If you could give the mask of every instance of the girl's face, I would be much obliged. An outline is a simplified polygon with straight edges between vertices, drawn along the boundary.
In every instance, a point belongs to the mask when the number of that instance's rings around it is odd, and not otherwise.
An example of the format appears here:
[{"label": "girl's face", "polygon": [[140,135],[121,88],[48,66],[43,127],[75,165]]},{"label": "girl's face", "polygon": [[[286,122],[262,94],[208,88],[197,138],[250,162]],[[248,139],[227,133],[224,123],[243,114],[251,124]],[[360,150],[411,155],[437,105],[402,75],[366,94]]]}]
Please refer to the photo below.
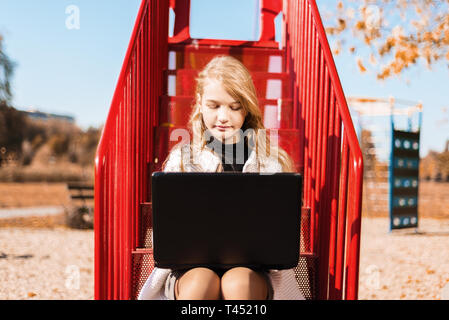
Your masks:
[{"label": "girl's face", "polygon": [[212,135],[223,143],[234,143],[239,142],[240,135],[238,133],[244,122],[247,114],[242,105],[226,92],[226,90],[218,80],[209,79],[204,88],[204,91],[200,101],[200,108],[204,122],[207,128]]}]

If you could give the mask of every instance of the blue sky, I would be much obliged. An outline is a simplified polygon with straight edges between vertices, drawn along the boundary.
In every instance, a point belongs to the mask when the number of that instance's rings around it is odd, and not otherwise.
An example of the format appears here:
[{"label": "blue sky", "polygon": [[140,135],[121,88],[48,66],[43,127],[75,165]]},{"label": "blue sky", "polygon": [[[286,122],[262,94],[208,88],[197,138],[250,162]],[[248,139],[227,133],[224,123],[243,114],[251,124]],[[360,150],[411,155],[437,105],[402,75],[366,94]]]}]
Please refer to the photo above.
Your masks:
[{"label": "blue sky", "polygon": [[[1,0],[0,5],[0,33],[5,37],[4,50],[18,65],[12,82],[14,95],[13,105],[19,109],[35,108],[43,111],[73,115],[78,124],[84,128],[101,125],[105,121],[141,0],[41,0]],[[411,84],[402,79],[392,79],[382,83],[377,81],[372,73],[360,74],[354,62],[354,58],[348,54],[342,54],[335,58],[345,95],[353,96],[387,97],[393,95],[398,98],[419,101],[424,103],[421,155],[425,155],[429,149],[441,151],[449,134],[449,124],[443,120],[449,116],[441,112],[443,107],[449,107],[449,70],[445,64],[436,65],[431,72],[421,66],[405,73]],[[192,0],[191,33],[193,37],[223,38],[249,40],[254,40],[258,35],[256,9],[258,3],[254,0]],[[65,11],[70,4],[79,8],[80,29],[67,29],[66,20],[71,16]],[[335,1],[320,1],[320,9],[332,5]]]}]

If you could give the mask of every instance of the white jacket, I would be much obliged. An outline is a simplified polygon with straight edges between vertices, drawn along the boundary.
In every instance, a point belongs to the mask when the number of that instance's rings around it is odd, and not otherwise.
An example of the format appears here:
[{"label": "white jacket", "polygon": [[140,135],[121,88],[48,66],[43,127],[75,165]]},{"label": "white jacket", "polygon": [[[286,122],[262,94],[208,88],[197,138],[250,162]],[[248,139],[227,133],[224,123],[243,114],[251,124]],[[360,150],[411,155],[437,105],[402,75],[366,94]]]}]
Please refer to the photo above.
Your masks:
[{"label": "white jacket", "polygon": [[[194,161],[190,161],[190,154],[188,146],[186,144],[181,148],[174,148],[170,154],[165,167],[164,171],[169,172],[180,172],[181,155],[184,160],[184,171],[189,172],[195,171],[208,172],[218,172],[221,159],[207,147],[197,152],[198,156]],[[274,291],[273,300],[305,300],[298,286],[293,269],[286,270],[269,270],[269,277]],[[139,294],[138,300],[168,300],[164,293],[166,280],[172,269],[155,268],[146,281]],[[243,172],[262,172],[269,173],[282,172],[282,167],[275,157],[263,157],[258,161],[254,150],[252,150],[243,168]]]}]

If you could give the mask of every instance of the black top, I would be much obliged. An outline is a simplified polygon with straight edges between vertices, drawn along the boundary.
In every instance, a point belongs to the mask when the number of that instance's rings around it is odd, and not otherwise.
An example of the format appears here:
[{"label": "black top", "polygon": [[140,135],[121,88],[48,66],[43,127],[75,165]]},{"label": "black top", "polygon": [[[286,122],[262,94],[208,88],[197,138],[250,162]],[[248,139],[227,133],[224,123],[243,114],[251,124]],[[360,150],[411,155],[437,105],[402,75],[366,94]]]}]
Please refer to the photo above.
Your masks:
[{"label": "black top", "polygon": [[209,140],[206,145],[208,147],[220,156],[222,161],[223,171],[238,172],[242,172],[244,165],[248,159],[249,155],[249,149],[248,144],[247,137],[240,137],[240,141],[238,143],[230,144],[224,144],[218,139],[211,135]]}]

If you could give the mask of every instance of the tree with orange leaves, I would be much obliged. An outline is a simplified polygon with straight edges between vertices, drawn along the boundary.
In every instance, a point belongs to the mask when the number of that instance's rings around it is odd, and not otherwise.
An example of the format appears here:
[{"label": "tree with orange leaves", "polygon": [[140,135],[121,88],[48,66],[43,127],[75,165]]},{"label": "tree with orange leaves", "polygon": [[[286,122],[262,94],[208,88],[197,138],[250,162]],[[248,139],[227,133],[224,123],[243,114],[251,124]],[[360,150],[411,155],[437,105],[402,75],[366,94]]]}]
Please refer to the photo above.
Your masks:
[{"label": "tree with orange leaves", "polygon": [[[437,62],[444,61],[449,65],[449,0],[398,0],[394,1],[386,0],[347,0],[337,2],[336,9],[326,15],[323,19],[326,25],[326,31],[330,39],[335,41],[334,54],[338,54],[347,46],[350,52],[356,56],[356,63],[362,73],[368,71],[368,62],[376,73],[378,79],[382,80],[400,74],[405,70],[416,65],[422,60],[429,68]],[[369,48],[368,55],[362,56],[358,51],[365,52],[363,47]]]}]

